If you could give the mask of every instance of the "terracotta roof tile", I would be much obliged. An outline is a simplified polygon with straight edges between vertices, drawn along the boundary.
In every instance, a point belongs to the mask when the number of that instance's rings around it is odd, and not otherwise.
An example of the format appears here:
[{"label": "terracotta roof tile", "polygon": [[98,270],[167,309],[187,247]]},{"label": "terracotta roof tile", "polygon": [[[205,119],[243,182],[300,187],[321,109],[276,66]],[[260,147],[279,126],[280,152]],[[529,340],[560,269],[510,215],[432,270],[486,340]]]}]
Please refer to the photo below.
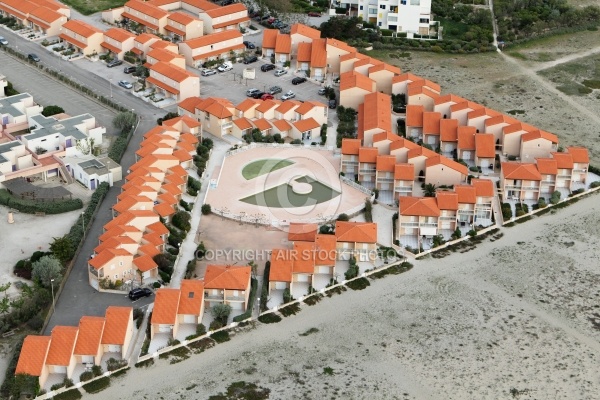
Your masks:
[{"label": "terracotta roof tile", "polygon": [[99,351],[100,343],[104,328],[105,322],[105,317],[85,316],[80,318],[79,327],[79,332],[74,351],[74,355],[97,355]]},{"label": "terracotta roof tile", "polygon": [[316,235],[318,231],[318,224],[312,223],[297,223],[293,222],[289,224],[288,233],[288,241],[307,241],[314,242]]},{"label": "terracotta roof tile", "polygon": [[247,98],[240,103],[234,108],[239,111],[245,112],[253,108],[255,108],[263,102],[259,99]]},{"label": "terracotta roof tile", "polygon": [[475,142],[476,128],[472,126],[459,126],[457,130],[458,140],[458,149],[465,150],[475,150],[476,148]]},{"label": "terracotta roof tile", "polygon": [[132,33],[121,28],[111,28],[104,32],[105,36],[113,39],[121,43],[128,39],[134,38],[137,36]]},{"label": "terracotta roof tile", "polygon": [[153,259],[153,258],[148,255],[140,255],[133,259],[133,264],[139,271],[144,272],[145,272],[158,268],[158,266],[154,260]]},{"label": "terracotta roof tile", "polygon": [[377,224],[371,223],[336,221],[335,234],[338,242],[374,243],[377,243]]},{"label": "terracotta roof tile", "polygon": [[589,153],[587,149],[588,148],[580,147],[567,147],[566,152],[572,155],[573,161],[573,162],[578,163],[589,163]]},{"label": "terracotta roof tile", "polygon": [[233,120],[233,124],[235,124],[241,131],[245,130],[254,128],[251,122],[248,118],[243,117],[241,118],[240,118]]},{"label": "terracotta roof tile", "polygon": [[541,175],[535,164],[529,163],[505,162],[501,164],[502,170],[502,174],[505,179],[530,180],[541,180]]},{"label": "terracotta roof tile", "polygon": [[127,250],[121,249],[106,249],[99,253],[95,257],[88,261],[88,264],[95,268],[95,269],[99,269],[103,267],[113,259],[119,256],[132,256]]},{"label": "terracotta roof tile", "polygon": [[263,34],[263,36],[262,47],[266,49],[275,49],[277,37],[279,33],[279,29],[264,29]]},{"label": "terracotta roof tile", "polygon": [[361,143],[360,139],[349,139],[347,138],[342,140],[342,142],[341,153],[345,155],[358,155],[359,153],[359,148],[361,147]]},{"label": "terracotta roof tile", "polygon": [[506,115],[502,114],[499,115],[486,119],[484,123],[486,127],[495,126],[493,125],[504,124],[509,125],[519,122],[516,119]]},{"label": "terracotta roof tile", "polygon": [[454,211],[458,210],[458,193],[446,191],[436,192],[436,197],[438,208],[441,210],[454,210]]},{"label": "terracotta roof tile", "polygon": [[183,82],[189,78],[194,78],[198,79],[197,75],[193,74],[182,68],[176,66],[172,64],[164,62],[158,62],[149,67],[150,71],[154,71],[161,75],[171,79],[179,83]]},{"label": "terracotta roof tile", "polygon": [[400,149],[406,149],[410,150],[420,148],[421,146],[411,141],[404,138],[400,138],[400,139],[401,140],[390,143],[390,152]]},{"label": "terracotta roof tile", "polygon": [[315,261],[314,242],[306,242],[298,241],[294,242],[292,255],[293,259],[293,273],[302,273],[313,274],[314,272]]},{"label": "terracotta roof tile", "polygon": [[415,177],[414,168],[414,164],[406,163],[399,163],[395,164],[394,173],[394,179],[398,180],[409,181],[413,181]]},{"label": "terracotta roof tile", "polygon": [[177,11],[179,12],[173,12],[168,15],[167,19],[176,22],[185,26],[186,26],[194,22],[199,22],[200,20],[199,19],[194,17],[187,13],[181,12]]},{"label": "terracotta roof tile", "polygon": [[70,363],[78,333],[78,327],[70,326],[56,326],[52,329],[50,346],[46,360],[46,365],[63,366],[68,366]]},{"label": "terracotta roof tile", "polygon": [[378,154],[378,150],[377,148],[369,147],[360,147],[359,150],[359,162],[366,163],[371,163],[375,164],[377,159]]},{"label": "terracotta roof tile", "polygon": [[219,289],[242,290],[246,290],[250,281],[251,267],[247,266],[212,265],[207,265],[204,280],[205,284],[204,285],[206,289]]},{"label": "terracotta roof tile", "polygon": [[406,127],[423,127],[423,121],[424,105],[407,105],[406,110]]},{"label": "terracotta roof tile", "polygon": [[179,301],[179,307],[176,314],[200,316],[204,295],[204,282],[201,280],[195,280],[185,279],[181,281],[180,288],[181,294]]},{"label": "terracotta roof tile", "polygon": [[464,165],[460,163],[454,161],[446,157],[436,154],[426,159],[426,167],[429,167],[441,164],[452,169],[459,172],[463,175],[468,175],[468,168]]},{"label": "terracotta roof tile", "polygon": [[455,191],[458,196],[458,204],[475,204],[477,201],[476,194],[476,190],[475,186],[469,185],[455,185],[454,188]]},{"label": "terracotta roof tile", "polygon": [[291,250],[285,249],[273,249],[271,255],[271,264],[269,272],[269,282],[291,282],[292,280],[293,258],[291,254]]},{"label": "terracotta roof tile", "polygon": [[266,119],[264,118],[263,118],[256,120],[252,121],[253,125],[262,132],[272,128],[272,126],[270,122]]},{"label": "terracotta roof tile", "polygon": [[321,32],[320,31],[302,24],[297,23],[297,24],[292,25],[290,32],[290,35],[299,34],[305,36],[314,40],[315,39],[319,39],[320,37]]},{"label": "terracotta roof tile", "polygon": [[557,136],[541,130],[534,130],[536,131],[529,132],[521,136],[521,142],[525,142],[538,139],[544,139],[556,144],[558,143],[558,138]]},{"label": "terracotta roof tile", "polygon": [[443,142],[456,142],[458,139],[458,120],[454,119],[441,119],[440,122],[440,140]]},{"label": "terracotta roof tile", "polygon": [[551,155],[557,162],[557,167],[560,169],[572,169],[574,166],[574,162],[572,154],[568,153],[556,152],[552,152]]},{"label": "terracotta roof tile", "polygon": [[340,91],[343,91],[354,88],[359,88],[365,91],[370,92],[374,92],[375,85],[375,81],[365,76],[354,71],[348,71],[340,75]]},{"label": "terracotta roof tile", "polygon": [[199,97],[190,97],[178,103],[178,107],[182,108],[187,111],[191,113],[195,114],[196,107],[197,105],[202,103],[204,100]]},{"label": "terracotta roof tile", "polygon": [[304,103],[301,103],[295,100],[286,100],[281,103],[278,108],[274,110],[278,112],[284,114],[295,108],[299,107],[299,106]]},{"label": "terracotta roof tile", "polygon": [[492,197],[495,195],[494,190],[494,184],[491,180],[472,178],[471,181],[471,185],[475,187],[476,191],[476,195],[479,197]]},{"label": "terracotta roof tile", "polygon": [[436,199],[432,197],[419,197],[401,196],[399,199],[399,214],[403,216],[414,216],[439,217],[441,213],[437,205]]},{"label": "terracotta roof tile", "polygon": [[423,112],[423,134],[427,134],[438,135],[440,134],[440,129],[441,113],[437,112]]},{"label": "terracotta roof tile", "polygon": [[314,118],[307,118],[309,119],[305,119],[297,121],[292,123],[297,130],[301,132],[306,132],[306,131],[318,128],[321,126]]},{"label": "terracotta roof tile", "polygon": [[485,107],[481,105],[470,101],[465,100],[465,101],[451,105],[450,110],[451,112],[455,112],[465,110],[476,110]]},{"label": "terracotta roof tile", "polygon": [[355,52],[358,50],[357,49],[353,47],[348,45],[344,42],[336,39],[331,38],[327,38],[326,41],[327,46],[331,46],[349,53]]},{"label": "terracotta roof tile", "polygon": [[139,35],[138,35],[134,41],[141,44],[144,44],[151,40],[155,40],[153,41],[160,40],[160,38],[159,37],[153,34],[147,33],[143,33]]},{"label": "terracotta roof tile", "polygon": [[231,26],[248,21],[250,21],[250,19],[247,15],[245,16],[231,20],[227,20],[223,22],[219,23],[213,24],[213,29],[217,29]]},{"label": "terracotta roof tile", "polygon": [[393,142],[402,140],[403,139],[399,136],[390,132],[386,131],[387,132],[381,132],[374,135],[373,136],[373,144],[383,141],[388,141]]},{"label": "terracotta roof tile", "polygon": [[233,3],[233,4],[205,11],[207,15],[208,15],[212,18],[216,18],[240,12],[247,11],[246,6],[242,3]]},{"label": "terracotta roof tile", "polygon": [[556,159],[550,158],[536,158],[536,164],[538,169],[541,174],[545,174],[556,175],[557,173],[558,168]]},{"label": "terracotta roof tile", "polygon": [[422,95],[430,97],[432,99],[436,99],[439,95],[435,91],[431,90],[426,86],[422,85],[418,85],[417,81],[408,85],[407,96],[409,97],[411,96]]},{"label": "terracotta roof tile", "polygon": [[279,100],[271,99],[273,100],[264,100],[255,110],[262,113],[265,113],[279,106]]},{"label": "terracotta roof tile", "polygon": [[105,316],[106,321],[104,331],[101,339],[102,344],[107,344],[124,345],[125,339],[127,333],[127,329],[132,322],[132,307],[127,307],[109,306],[106,311]]},{"label": "terracotta roof tile", "polygon": [[159,288],[155,293],[154,306],[151,319],[151,324],[157,324],[174,325],[176,321],[181,292],[179,289],[167,288]]},{"label": "terracotta roof tile", "polygon": [[501,116],[502,114],[498,112],[485,107],[468,112],[467,117],[468,121],[469,120],[485,116],[489,117],[489,118]]},{"label": "terracotta roof tile", "polygon": [[234,107],[227,99],[211,97],[212,98],[208,98],[201,103],[195,106],[196,108],[212,115],[219,119],[223,119],[228,118],[233,116],[233,114],[229,108],[233,109]]},{"label": "terracotta roof tile", "polygon": [[235,39],[242,39],[242,34],[237,30],[227,30],[218,32],[206,35],[193,39],[182,42],[184,44],[188,46],[192,49],[194,49],[210,45]]},{"label": "terracotta roof tile", "polygon": [[298,44],[297,54],[297,58],[298,62],[310,62],[311,60],[312,47],[312,43],[303,42]]},{"label": "terracotta roof tile", "polygon": [[45,367],[45,363],[50,345],[51,339],[49,336],[41,336],[29,335],[24,339],[15,372],[15,374],[27,374],[33,376],[41,376],[42,372]]},{"label": "terracotta roof tile", "polygon": [[[127,8],[128,7],[139,12],[140,13],[151,17],[156,19],[160,19],[167,16],[169,13],[156,6],[149,3],[136,0],[132,0],[127,2],[124,6]],[[142,17],[142,21],[144,20]]]},{"label": "terracotta roof tile", "polygon": [[279,53],[288,54],[291,52],[291,39],[290,35],[286,34],[279,34],[277,36],[275,49],[275,53]]},{"label": "terracotta roof tile", "polygon": [[363,128],[365,132],[372,129],[381,129],[387,131],[391,131],[391,97],[386,94],[376,92],[365,95],[364,99],[363,120]]},{"label": "terracotta roof tile", "polygon": [[476,150],[476,156],[480,158],[494,158],[496,153],[495,150],[495,144],[496,140],[493,134],[475,134]]},{"label": "terracotta roof tile", "polygon": [[386,71],[397,75],[401,74],[401,72],[400,68],[386,63],[380,63],[376,65],[373,65],[375,66],[369,68],[368,73],[370,74],[375,73],[381,71]]},{"label": "terracotta roof tile", "polygon": [[86,38],[89,38],[95,34],[102,34],[103,31],[85,22],[75,19],[71,19],[63,24],[63,28],[67,30],[71,31]]},{"label": "terracotta roof tile", "polygon": [[326,39],[314,39],[311,46],[311,50],[310,63],[312,68],[319,67],[317,68],[322,68],[326,67],[327,63]]},{"label": "terracotta roof tile", "polygon": [[337,240],[334,235],[318,234],[315,239],[315,265],[325,265],[329,266],[331,265],[335,265],[337,256],[336,250]]},{"label": "terracotta roof tile", "polygon": [[281,119],[283,120],[275,120],[270,122],[280,131],[283,132],[289,131],[292,127],[292,126],[288,121]]},{"label": "terracotta roof tile", "polygon": [[376,161],[376,169],[377,171],[386,172],[394,172],[395,169],[396,157],[392,155],[378,155]]},{"label": "terracotta roof tile", "polygon": [[446,94],[448,95],[444,95],[440,96],[434,100],[434,104],[437,105],[453,102],[454,104],[459,103],[466,101],[464,98],[457,96],[453,94]]}]

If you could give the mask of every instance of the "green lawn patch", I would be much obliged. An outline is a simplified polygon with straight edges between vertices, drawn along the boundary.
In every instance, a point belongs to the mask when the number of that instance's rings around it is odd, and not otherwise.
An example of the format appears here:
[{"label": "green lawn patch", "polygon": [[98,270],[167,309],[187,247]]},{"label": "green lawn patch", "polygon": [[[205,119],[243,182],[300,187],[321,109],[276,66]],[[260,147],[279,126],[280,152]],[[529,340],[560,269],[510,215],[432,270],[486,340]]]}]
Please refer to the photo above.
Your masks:
[{"label": "green lawn patch", "polygon": [[281,169],[294,164],[294,162],[288,160],[280,159],[261,159],[250,163],[243,167],[242,172],[243,177],[247,180],[250,180],[262,175]]},{"label": "green lawn patch", "polygon": [[116,8],[124,5],[127,0],[64,0],[63,3],[74,8],[75,9],[85,15],[90,15],[100,11],[106,10],[110,8]]},{"label": "green lawn patch", "polygon": [[592,79],[588,80],[584,80],[582,83],[587,87],[593,89],[600,89],[600,80],[598,79]]},{"label": "green lawn patch", "polygon": [[312,186],[312,190],[308,193],[304,194],[296,193],[290,184],[285,183],[256,194],[240,199],[240,201],[250,204],[276,208],[292,208],[309,206],[313,206],[331,200],[341,194],[327,185],[319,181],[307,176],[303,176],[295,179],[299,183],[307,183]]}]

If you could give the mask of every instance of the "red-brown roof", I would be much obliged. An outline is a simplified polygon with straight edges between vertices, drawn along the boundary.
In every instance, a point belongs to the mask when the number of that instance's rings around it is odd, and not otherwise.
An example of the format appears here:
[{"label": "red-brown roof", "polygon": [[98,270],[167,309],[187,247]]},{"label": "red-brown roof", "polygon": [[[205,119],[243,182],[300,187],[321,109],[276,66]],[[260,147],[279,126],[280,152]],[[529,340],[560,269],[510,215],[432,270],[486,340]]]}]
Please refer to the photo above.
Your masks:
[{"label": "red-brown roof", "polygon": [[439,217],[441,213],[439,208],[438,208],[436,199],[432,197],[419,197],[401,196],[399,199],[399,214],[405,216],[426,216]]},{"label": "red-brown roof", "polygon": [[181,294],[179,301],[179,307],[177,313],[178,314],[192,315],[199,316],[201,311],[204,293],[204,282],[201,280],[195,280],[185,279],[181,281],[180,288]]},{"label": "red-brown roof", "polygon": [[588,148],[580,147],[567,147],[567,153],[571,154],[572,158],[573,158],[573,162],[578,163],[589,163],[589,153],[587,149]]},{"label": "red-brown roof", "polygon": [[204,285],[206,289],[221,289],[242,290],[246,290],[250,281],[251,267],[247,266],[212,265],[207,265],[204,280],[205,284]]},{"label": "red-brown roof", "polygon": [[64,366],[68,366],[70,363],[78,333],[78,328],[73,326],[56,326],[52,329],[50,346],[46,360],[46,365]]},{"label": "red-brown roof", "polygon": [[358,155],[359,153],[359,149],[361,146],[361,140],[359,139],[352,139],[346,138],[342,140],[342,142],[341,153],[347,155]]},{"label": "red-brown roof", "polygon": [[29,335],[24,339],[15,372],[15,374],[25,374],[33,376],[40,376],[45,366],[45,363],[50,345],[51,338],[48,336],[41,336]]},{"label": "red-brown roof", "polygon": [[80,318],[79,327],[79,332],[74,351],[74,355],[97,355],[99,351],[99,347],[105,324],[105,318],[92,316],[84,316]]},{"label": "red-brown roof", "polygon": [[154,306],[151,319],[151,324],[159,324],[174,325],[176,321],[180,298],[180,290],[171,288],[160,288],[155,292]]},{"label": "red-brown roof", "polygon": [[132,307],[127,307],[109,306],[106,311],[105,316],[106,321],[104,331],[101,339],[102,344],[107,344],[124,345],[125,339],[129,325],[132,321]]},{"label": "red-brown roof", "polygon": [[338,242],[372,243],[377,243],[377,224],[371,223],[336,221],[335,234]]},{"label": "red-brown roof", "polygon": [[461,97],[457,96],[453,94],[446,94],[448,95],[444,95],[440,96],[434,100],[434,104],[437,105],[443,104],[451,102],[455,104],[458,103],[465,101],[465,99]]},{"label": "red-brown roof", "polygon": [[263,36],[262,47],[266,49],[275,49],[277,36],[279,34],[279,30],[277,29],[264,29],[263,34]]},{"label": "red-brown roof", "polygon": [[436,192],[436,197],[438,208],[441,210],[454,210],[454,211],[458,210],[458,193],[446,191]]},{"label": "red-brown roof", "polygon": [[476,156],[479,158],[495,158],[495,144],[496,140],[493,134],[484,134],[480,133],[475,135],[476,149]]},{"label": "red-brown roof", "polygon": [[505,162],[501,164],[502,170],[502,174],[505,179],[530,180],[541,180],[541,175],[535,164],[529,163]]},{"label": "red-brown roof", "polygon": [[288,241],[307,241],[314,242],[318,229],[318,224],[314,223],[297,223],[293,222],[289,224],[288,237]]},{"label": "red-brown roof", "polygon": [[406,163],[399,163],[395,164],[394,173],[394,179],[398,180],[409,181],[413,181],[415,177],[414,170],[414,164]]},{"label": "red-brown roof", "polygon": [[[144,2],[136,0],[132,0],[127,2],[124,6],[132,9],[137,11],[142,14],[149,16],[156,19],[160,19],[168,15],[169,13],[158,7],[149,3],[150,2]],[[146,18],[141,18],[142,22]]]}]

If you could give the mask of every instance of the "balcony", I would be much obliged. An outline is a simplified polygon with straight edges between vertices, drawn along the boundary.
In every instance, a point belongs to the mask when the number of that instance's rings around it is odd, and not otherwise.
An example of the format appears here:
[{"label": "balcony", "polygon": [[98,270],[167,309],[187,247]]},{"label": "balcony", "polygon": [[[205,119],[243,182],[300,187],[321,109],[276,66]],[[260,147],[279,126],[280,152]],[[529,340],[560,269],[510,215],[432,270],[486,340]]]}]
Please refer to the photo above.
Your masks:
[{"label": "balcony", "polygon": [[237,296],[229,295],[224,298],[228,301],[245,301],[245,297],[243,296]]},{"label": "balcony", "polygon": [[228,129],[232,128],[232,122],[226,122],[221,125],[222,129]]},{"label": "balcony", "polygon": [[420,223],[419,227],[420,226],[422,228],[436,228],[438,227],[438,223],[436,222],[434,223]]},{"label": "balcony", "polygon": [[[402,227],[413,228],[419,227],[419,223],[417,222],[403,222],[399,225]],[[436,225],[437,227],[437,224]]]},{"label": "balcony", "polygon": [[217,300],[221,301],[224,299],[224,295],[222,294],[206,294],[205,292],[204,299],[207,300]]},{"label": "balcony", "polygon": [[557,178],[570,179],[571,179],[572,174],[571,176],[571,174],[559,174],[558,173]]},{"label": "balcony", "polygon": [[[441,216],[437,218],[441,219],[439,220],[448,221],[452,221],[456,220],[456,216]],[[436,225],[437,227],[437,224]]]},{"label": "balcony", "polygon": [[412,186],[396,186],[394,190],[397,192],[405,193],[410,192],[412,192],[413,188]]},{"label": "balcony", "polygon": [[387,16],[387,20],[388,24],[391,23],[395,23],[399,20],[398,19],[397,13],[388,13]]},{"label": "balcony", "polygon": [[522,190],[530,190],[537,191],[539,190],[539,186],[524,186],[523,185]]},{"label": "balcony", "polygon": [[521,186],[507,185],[505,185],[505,191],[510,190],[515,190],[519,191],[523,188]]},{"label": "balcony", "polygon": [[347,165],[358,165],[358,161],[348,160],[342,160],[342,164]]},{"label": "balcony", "polygon": [[393,183],[394,179],[392,178],[378,178],[377,181],[381,183]]},{"label": "balcony", "polygon": [[474,210],[458,210],[458,214],[461,215],[472,215],[474,214]]},{"label": "balcony", "polygon": [[368,174],[375,174],[376,172],[376,170],[374,169],[364,169],[364,168],[359,170],[359,173]]}]

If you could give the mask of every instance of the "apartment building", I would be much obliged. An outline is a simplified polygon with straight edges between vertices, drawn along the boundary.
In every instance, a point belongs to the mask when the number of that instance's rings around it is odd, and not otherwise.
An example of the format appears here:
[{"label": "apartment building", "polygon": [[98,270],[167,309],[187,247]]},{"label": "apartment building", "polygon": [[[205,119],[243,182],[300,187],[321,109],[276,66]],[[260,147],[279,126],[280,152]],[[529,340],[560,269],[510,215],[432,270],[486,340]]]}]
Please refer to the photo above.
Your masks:
[{"label": "apartment building", "polygon": [[541,183],[542,177],[536,165],[532,163],[505,162],[501,164],[500,187],[502,191],[504,200],[513,200],[522,201],[527,200],[536,201],[540,198]]},{"label": "apartment building", "polygon": [[336,248],[338,259],[347,260],[353,255],[357,261],[374,261],[377,257],[377,224],[366,222],[353,222],[337,221],[335,227]]},{"label": "apartment building", "polygon": [[104,32],[101,30],[91,25],[79,20],[72,19],[63,24],[59,36],[62,42],[66,44],[66,46],[74,48],[85,55],[99,54],[103,52],[101,44],[104,42]]},{"label": "apartment building", "polygon": [[201,322],[204,312],[204,282],[201,280],[193,280],[183,279],[180,288],[161,288],[156,291],[155,298],[154,307],[151,320],[151,339],[158,333],[168,334],[170,338],[182,340],[187,336],[195,334],[197,325]]},{"label": "apartment building", "polygon": [[238,32],[242,29],[246,28],[250,23],[246,6],[242,3],[234,3],[229,5],[203,11],[198,14],[199,19],[203,21],[204,30],[204,34],[208,34],[230,30],[234,30]]},{"label": "apartment building", "polygon": [[118,19],[122,19],[126,22],[133,22],[141,27],[142,32],[165,35],[166,33],[165,28],[167,25],[168,12],[148,2],[136,0],[131,0],[124,4],[123,8],[120,8],[120,15],[115,18]]},{"label": "apartment building", "polygon": [[229,304],[233,310],[244,312],[251,306],[248,302],[251,285],[251,266],[212,265],[207,265],[204,277],[204,298],[206,310],[217,304]]},{"label": "apartment building", "polygon": [[167,22],[164,29],[167,31],[167,35],[173,42],[179,42],[194,39],[202,36],[204,23],[203,21],[187,13],[181,12],[173,12],[167,16]]},{"label": "apartment building", "polygon": [[104,41],[101,43],[101,47],[117,58],[122,60],[126,52],[131,51],[134,47],[136,35],[121,28],[111,28],[104,32]]},{"label": "apartment building", "polygon": [[199,69],[204,62],[221,58],[225,59],[230,57],[232,53],[237,54],[241,53],[246,48],[243,44],[243,37],[239,31],[235,30],[227,30],[206,35],[198,38],[185,41],[179,44],[179,53],[185,57],[187,65]]},{"label": "apartment building", "polygon": [[3,0],[0,4],[0,16],[5,18],[10,17],[15,19],[24,26],[47,36],[57,36],[60,34],[62,25],[67,22],[70,16],[70,9],[66,6],[54,0]]},{"label": "apartment building", "polygon": [[146,78],[147,85],[151,88],[155,88],[157,92],[166,98],[172,98],[176,101],[179,102],[189,98],[198,96],[200,92],[200,80],[198,75],[189,72],[183,68],[162,61],[151,65],[149,68],[149,77]]}]

